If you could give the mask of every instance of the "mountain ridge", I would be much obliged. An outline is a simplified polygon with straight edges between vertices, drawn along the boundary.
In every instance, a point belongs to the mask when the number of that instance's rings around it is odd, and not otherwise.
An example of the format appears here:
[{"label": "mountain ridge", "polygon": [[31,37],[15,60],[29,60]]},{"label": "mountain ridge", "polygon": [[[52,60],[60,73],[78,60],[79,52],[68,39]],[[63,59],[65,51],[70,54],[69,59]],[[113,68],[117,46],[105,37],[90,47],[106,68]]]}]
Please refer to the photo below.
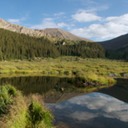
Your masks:
[{"label": "mountain ridge", "polygon": [[106,57],[113,59],[123,59],[128,60],[128,34],[124,34],[124,35],[119,36],[113,39],[101,42],[100,43],[104,48],[106,51]]},{"label": "mountain ridge", "polygon": [[41,38],[39,37],[44,37],[49,38],[55,41],[60,39],[64,39],[77,41],[82,40],[90,42],[92,42],[91,40],[77,36],[71,33],[61,29],[57,28],[53,28],[39,29],[32,29],[25,27],[19,25],[13,24],[1,18],[0,19],[0,28],[1,28],[15,32],[28,35],[34,37]]},{"label": "mountain ridge", "polygon": [[110,40],[100,42],[100,43],[105,49],[110,50],[115,50],[128,46],[128,34],[124,34],[124,35],[119,36]]}]

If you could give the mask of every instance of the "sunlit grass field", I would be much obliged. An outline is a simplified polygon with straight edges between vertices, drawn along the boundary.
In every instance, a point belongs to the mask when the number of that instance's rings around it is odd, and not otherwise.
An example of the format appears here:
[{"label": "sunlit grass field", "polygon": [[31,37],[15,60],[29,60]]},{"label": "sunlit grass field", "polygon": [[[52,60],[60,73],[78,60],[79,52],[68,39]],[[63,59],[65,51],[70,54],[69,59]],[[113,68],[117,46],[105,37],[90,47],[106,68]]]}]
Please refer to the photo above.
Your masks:
[{"label": "sunlit grass field", "polygon": [[53,76],[64,77],[62,76],[71,77],[78,77],[83,78],[89,81],[93,81],[98,82],[102,84],[110,84],[114,82],[113,79],[114,78],[128,77],[128,62],[122,61],[113,60],[103,59],[89,59],[87,58],[85,59],[77,57],[61,57],[57,58],[44,58],[42,59],[38,58],[34,60],[23,60],[1,61],[0,64],[0,77],[7,76],[13,76],[13,75],[17,76],[22,75],[27,75],[31,76],[36,75]]},{"label": "sunlit grass field", "polygon": [[85,59],[77,57],[60,57],[55,59],[53,58],[48,58],[33,60],[29,61],[25,60],[5,61],[0,61],[0,74],[18,74],[22,73],[23,74],[27,74],[31,75],[35,73],[39,73],[43,75],[59,75],[57,76],[64,75],[71,76],[74,74],[82,75],[89,74],[93,75],[95,74],[97,75],[108,76],[112,75],[117,77],[121,77],[121,74],[124,73],[128,73],[128,62],[112,60],[102,59]]}]

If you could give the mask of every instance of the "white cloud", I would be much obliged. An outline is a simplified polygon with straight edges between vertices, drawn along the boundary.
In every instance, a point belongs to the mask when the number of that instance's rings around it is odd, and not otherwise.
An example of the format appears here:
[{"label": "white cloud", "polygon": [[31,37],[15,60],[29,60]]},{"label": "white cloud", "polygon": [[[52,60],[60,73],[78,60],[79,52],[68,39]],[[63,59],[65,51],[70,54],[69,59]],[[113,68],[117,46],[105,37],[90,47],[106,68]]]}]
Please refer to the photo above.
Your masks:
[{"label": "white cloud", "polygon": [[61,28],[69,26],[65,23],[63,22],[59,22],[61,23],[57,23],[57,26]]},{"label": "white cloud", "polygon": [[20,23],[20,19],[8,19],[9,22],[14,23]]},{"label": "white cloud", "polygon": [[55,22],[53,18],[44,18],[40,24],[34,25],[30,27],[34,29],[38,29],[51,28],[61,28],[69,26],[65,23],[63,22]]},{"label": "white cloud", "polygon": [[23,21],[27,19],[24,17],[17,19],[12,18],[8,19],[8,22],[10,22],[14,24],[19,24]]},{"label": "white cloud", "polygon": [[121,24],[128,25],[128,13],[125,14],[120,16],[107,17],[106,20],[106,21],[111,22],[118,24]]},{"label": "white cloud", "polygon": [[57,25],[54,21],[53,23],[53,19],[51,18],[47,18],[43,19],[43,20],[41,24],[39,24],[35,25],[30,28],[38,29],[49,28],[56,28],[57,26]]},{"label": "white cloud", "polygon": [[[58,117],[61,118],[61,121],[66,118],[73,120],[71,119],[73,119],[77,120],[81,122],[82,121],[86,124],[88,124],[89,122],[85,122],[87,121],[91,119],[92,119],[93,123],[90,124],[90,128],[92,126],[94,126],[94,124],[100,125],[105,123],[108,124],[105,119],[109,118],[115,120],[120,126],[123,123],[119,124],[121,122],[119,121],[126,122],[128,121],[128,104],[115,98],[105,94],[99,93],[91,93],[84,95],[75,97],[61,103],[60,103],[53,105],[49,105],[49,109],[50,108],[55,111],[54,112],[55,116],[57,114]],[[102,121],[96,118],[96,117],[100,118],[100,119],[104,117],[104,118]],[[113,125],[113,123],[109,121],[109,125]],[[106,126],[104,126],[104,128],[108,127]],[[62,112],[66,111],[65,112],[65,113]],[[102,122],[103,121],[105,122]],[[116,124],[115,125],[116,127]]]},{"label": "white cloud", "polygon": [[125,15],[118,16],[108,17],[103,20],[101,20],[103,21],[96,24],[92,24],[86,27],[79,28],[73,29],[72,28],[71,32],[79,36],[82,36],[88,38],[92,38],[98,41],[103,40],[111,39],[112,38],[128,33],[128,14],[123,14]]},{"label": "white cloud", "polygon": [[[31,28],[35,29],[54,28],[63,28],[68,30],[72,33],[76,35],[90,39],[95,41],[99,41],[111,39],[127,33],[128,33],[128,13],[118,16],[116,16],[102,17],[95,13],[99,11],[100,10],[95,9],[85,10],[80,9],[82,10],[78,10],[75,14],[67,16],[68,15],[63,12],[56,13],[51,16],[53,18],[45,18],[41,20],[43,21],[38,24],[32,25],[31,24]],[[23,21],[26,20],[26,17],[22,17],[22,18],[17,19],[9,18],[8,21],[15,24],[22,24]]]},{"label": "white cloud", "polygon": [[63,12],[58,12],[60,13],[55,13],[54,16],[57,17],[61,17],[65,15],[65,13]]},{"label": "white cloud", "polygon": [[72,18],[77,21],[80,22],[87,22],[96,21],[99,20],[97,21],[101,20],[101,17],[97,15],[93,12],[90,12],[86,10],[80,10],[75,13],[77,14],[72,15]]},{"label": "white cloud", "polygon": [[98,3],[94,0],[69,0],[67,1],[74,2],[78,2],[85,6],[97,5],[96,4]]}]

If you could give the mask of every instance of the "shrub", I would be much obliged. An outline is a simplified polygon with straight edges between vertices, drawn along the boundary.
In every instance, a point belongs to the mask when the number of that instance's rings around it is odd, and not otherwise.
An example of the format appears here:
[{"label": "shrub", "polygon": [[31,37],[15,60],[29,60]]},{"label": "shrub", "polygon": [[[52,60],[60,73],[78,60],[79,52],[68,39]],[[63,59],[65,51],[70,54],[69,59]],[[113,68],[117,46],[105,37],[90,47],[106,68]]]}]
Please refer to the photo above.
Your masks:
[{"label": "shrub", "polygon": [[14,86],[8,85],[2,85],[4,86],[0,86],[0,127],[3,128],[52,128],[52,120],[53,118],[51,114],[43,105],[43,104],[36,100],[34,100],[28,105],[22,94],[13,87]]},{"label": "shrub", "polygon": [[42,109],[41,105],[36,102],[33,102],[29,105],[28,110],[28,118],[31,123],[32,127],[34,128],[41,123],[42,120],[43,122],[44,117],[44,113]]},{"label": "shrub", "polygon": [[53,118],[50,112],[44,108],[42,104],[38,103],[40,102],[38,101],[33,100],[33,102],[32,100],[28,108],[27,117],[28,121],[27,128],[51,128],[52,126],[52,120]]},{"label": "shrub", "polygon": [[2,85],[4,86],[0,86],[0,117],[1,115],[0,122],[0,127],[3,128],[25,128],[26,124],[26,105],[23,97],[20,93],[20,92],[16,90],[13,86],[9,85]]},{"label": "shrub", "polygon": [[6,85],[7,91],[8,89],[8,94],[11,96],[15,97],[17,95],[17,91],[14,87],[10,85]]},{"label": "shrub", "polygon": [[0,117],[2,114],[6,114],[8,111],[8,107],[11,103],[12,105],[13,99],[13,97],[16,96],[16,89],[10,85],[5,85],[7,86],[1,86],[0,89]]},{"label": "shrub", "polygon": [[68,70],[64,71],[64,75],[69,75],[70,73],[70,71],[66,71]]}]

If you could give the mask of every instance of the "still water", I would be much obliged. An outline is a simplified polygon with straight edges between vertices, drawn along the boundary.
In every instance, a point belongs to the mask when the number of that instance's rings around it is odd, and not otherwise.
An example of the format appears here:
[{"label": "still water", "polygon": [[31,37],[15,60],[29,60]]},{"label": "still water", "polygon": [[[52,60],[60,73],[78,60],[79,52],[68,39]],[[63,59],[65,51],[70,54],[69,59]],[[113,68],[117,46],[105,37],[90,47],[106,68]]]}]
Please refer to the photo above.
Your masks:
[{"label": "still water", "polygon": [[63,102],[55,104],[47,104],[47,106],[51,109],[55,116],[55,121],[54,123],[60,128],[128,128],[128,104],[115,98],[105,94],[101,93],[95,93],[97,92],[93,93],[92,93],[85,95],[75,97]]},{"label": "still water", "polygon": [[65,77],[61,78],[62,77],[56,77],[38,76],[23,76],[21,77],[12,77],[0,78],[0,85],[6,84],[10,84],[14,86],[19,90],[25,95],[28,96],[32,94],[39,94],[43,96],[45,102],[59,102],[67,99],[74,96],[82,94],[78,91],[77,82],[77,80],[73,78],[69,78]]},{"label": "still water", "polygon": [[120,81],[122,81],[123,80],[118,80],[117,85],[114,86],[107,89],[99,90],[99,92],[95,92],[83,94],[76,90],[78,89],[77,85],[77,81],[71,78],[46,77],[38,76],[28,77],[24,76],[26,77],[16,77],[0,78],[0,85],[7,83],[7,84],[11,84],[17,88],[18,90],[22,91],[23,94],[27,96],[31,94],[35,94],[37,93],[43,96],[47,107],[49,107],[53,113],[55,117],[54,123],[59,127],[57,128],[128,128],[128,104],[125,102],[128,102],[128,92],[127,85],[128,81],[127,79],[125,84],[123,79],[124,86],[120,85]]}]

